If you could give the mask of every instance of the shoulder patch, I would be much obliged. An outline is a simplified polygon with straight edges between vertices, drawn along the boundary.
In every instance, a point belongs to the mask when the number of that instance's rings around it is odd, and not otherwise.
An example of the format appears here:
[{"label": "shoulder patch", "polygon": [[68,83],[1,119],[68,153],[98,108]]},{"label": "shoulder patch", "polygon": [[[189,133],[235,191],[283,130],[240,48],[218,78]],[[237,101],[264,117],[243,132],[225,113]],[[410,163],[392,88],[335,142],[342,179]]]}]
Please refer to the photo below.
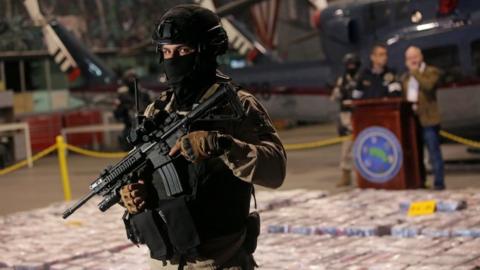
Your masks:
[{"label": "shoulder patch", "polygon": [[155,108],[159,110],[163,109],[170,101],[173,94],[171,91],[163,91],[165,92],[161,92],[159,96],[155,99],[154,103]]},{"label": "shoulder patch", "polygon": [[241,89],[237,91],[237,94],[240,100],[242,101],[249,98],[254,98],[254,95],[250,93],[243,89]]},{"label": "shoulder patch", "polygon": [[144,115],[148,117],[150,117],[157,113],[159,111],[163,110],[165,107],[169,102],[172,96],[172,92],[168,90],[160,93],[151,104],[149,104],[145,110]]},{"label": "shoulder patch", "polygon": [[394,80],[395,78],[393,74],[394,73],[389,72],[385,74],[383,80],[384,78],[384,81],[390,82]]},{"label": "shoulder patch", "polygon": [[336,86],[339,87],[342,85],[343,81],[343,76],[341,76],[337,78],[336,82]]}]

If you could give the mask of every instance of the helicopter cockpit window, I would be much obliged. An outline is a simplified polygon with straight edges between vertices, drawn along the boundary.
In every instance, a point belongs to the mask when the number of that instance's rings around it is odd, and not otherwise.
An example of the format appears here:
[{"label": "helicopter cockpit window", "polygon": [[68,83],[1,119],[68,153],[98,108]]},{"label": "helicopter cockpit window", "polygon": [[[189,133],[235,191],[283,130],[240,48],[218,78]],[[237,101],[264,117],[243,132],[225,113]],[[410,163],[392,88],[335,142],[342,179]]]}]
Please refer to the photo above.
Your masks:
[{"label": "helicopter cockpit window", "polygon": [[376,29],[381,28],[389,24],[391,14],[391,10],[387,2],[376,2],[378,3],[373,3],[368,6],[368,15],[364,17],[365,19],[365,25],[367,29]]},{"label": "helicopter cockpit window", "polygon": [[477,41],[472,42],[471,47],[472,55],[472,59],[473,65],[475,69],[475,72],[477,76],[480,76],[480,40],[475,40]]},{"label": "helicopter cockpit window", "polygon": [[402,2],[397,2],[394,4],[394,8],[395,20],[398,21],[408,20],[410,17],[411,13],[409,9],[409,4],[410,3],[401,1]]},{"label": "helicopter cockpit window", "polygon": [[443,71],[444,76],[443,77],[442,82],[447,84],[456,82],[462,80],[462,75],[461,68],[460,64],[459,51],[458,47],[454,45],[448,45],[439,47],[426,48],[422,50],[424,55],[425,62],[431,65],[435,66],[439,68]]}]

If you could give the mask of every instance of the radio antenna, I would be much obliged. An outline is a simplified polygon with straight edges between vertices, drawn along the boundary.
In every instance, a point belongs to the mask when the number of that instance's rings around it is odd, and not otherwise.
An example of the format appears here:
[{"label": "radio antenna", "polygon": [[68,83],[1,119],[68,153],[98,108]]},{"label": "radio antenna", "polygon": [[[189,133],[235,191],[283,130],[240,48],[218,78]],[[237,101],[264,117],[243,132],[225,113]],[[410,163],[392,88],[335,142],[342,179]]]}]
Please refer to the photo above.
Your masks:
[{"label": "radio antenna", "polygon": [[135,119],[136,117],[137,126],[138,126],[143,122],[144,118],[143,114],[140,113],[140,107],[139,92],[137,84],[137,78],[135,78],[133,79],[134,87],[135,101],[136,115]]}]

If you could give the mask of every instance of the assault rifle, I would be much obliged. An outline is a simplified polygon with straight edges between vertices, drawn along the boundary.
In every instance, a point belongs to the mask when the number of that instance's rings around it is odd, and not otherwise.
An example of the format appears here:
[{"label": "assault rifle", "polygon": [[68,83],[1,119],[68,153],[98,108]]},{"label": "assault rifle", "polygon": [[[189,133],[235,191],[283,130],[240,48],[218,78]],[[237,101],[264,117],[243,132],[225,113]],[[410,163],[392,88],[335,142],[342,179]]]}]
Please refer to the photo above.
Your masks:
[{"label": "assault rifle", "polygon": [[[64,220],[68,217],[95,195],[103,196],[103,200],[98,205],[102,213],[121,200],[119,192],[122,186],[132,182],[133,175],[138,173],[148,165],[160,176],[166,195],[171,197],[183,193],[181,181],[173,163],[173,158],[168,155],[169,151],[175,144],[177,139],[188,133],[190,126],[197,121],[239,120],[244,114],[243,108],[234,89],[227,83],[220,85],[216,92],[201,103],[197,105],[184,117],[179,120],[176,113],[172,112],[159,123],[156,123],[155,119],[151,120],[146,119],[135,131],[130,140],[135,146],[123,159],[114,165],[106,168],[94,182],[89,185],[90,192],[83,197],[63,213]],[[233,112],[227,115],[213,114],[218,109],[226,107]]]}]

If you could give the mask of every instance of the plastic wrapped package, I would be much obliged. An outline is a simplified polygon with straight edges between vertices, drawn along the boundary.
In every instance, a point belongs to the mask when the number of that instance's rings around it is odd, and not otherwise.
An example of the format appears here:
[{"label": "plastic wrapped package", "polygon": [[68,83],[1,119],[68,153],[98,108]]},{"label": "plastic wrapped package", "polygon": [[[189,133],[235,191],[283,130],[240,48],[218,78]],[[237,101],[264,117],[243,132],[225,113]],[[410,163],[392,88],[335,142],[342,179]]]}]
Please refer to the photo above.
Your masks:
[{"label": "plastic wrapped package", "polygon": [[480,257],[478,257],[474,259],[466,263],[466,264],[471,265],[473,265],[480,266]]},{"label": "plastic wrapped package", "polygon": [[[303,203],[310,200],[314,200],[322,198],[328,195],[328,193],[324,191],[308,191],[301,189],[294,189],[296,190],[280,191],[262,191],[256,192],[257,206],[257,210],[260,212],[269,211],[288,206]],[[254,207],[254,201],[252,200],[250,208],[253,209]]]},{"label": "plastic wrapped package", "polygon": [[466,236],[463,234],[454,234],[455,227],[456,229],[459,223],[464,220],[468,219],[468,217],[462,214],[458,213],[438,213],[437,219],[429,221],[429,224],[426,224],[426,228],[422,232],[422,234],[431,237],[446,237],[446,238],[454,236]]},{"label": "plastic wrapped package", "polygon": [[348,252],[345,254],[337,258],[333,261],[332,265],[338,266],[342,266],[344,267],[341,269],[345,269],[351,266],[359,265],[365,258],[369,256],[368,252],[357,253],[355,252]]},{"label": "plastic wrapped package", "polygon": [[347,227],[345,230],[345,235],[350,236],[368,237],[371,236],[379,236],[379,230],[377,226],[371,225],[355,225],[357,226]]},{"label": "plastic wrapped package", "polygon": [[403,264],[415,265],[419,265],[425,258],[426,257],[422,256],[406,253],[399,253],[394,255],[388,260],[391,262]]},{"label": "plastic wrapped package", "polygon": [[33,262],[28,262],[20,263],[16,264],[14,268],[16,270],[43,270],[47,268],[46,264],[42,262],[35,262],[31,261]]},{"label": "plastic wrapped package", "polygon": [[307,266],[309,267],[305,269],[309,270],[326,270],[328,269],[324,266],[320,265],[311,265],[309,266]]},{"label": "plastic wrapped package", "polygon": [[[0,217],[2,228],[0,248],[6,252],[0,252],[0,261],[5,261],[7,265],[20,269],[84,269],[83,265],[88,265],[90,270],[97,264],[90,259],[106,250],[112,250],[119,253],[121,249],[131,245],[125,237],[121,217],[123,209],[115,206],[108,213],[101,213],[97,208],[98,199],[93,199],[70,219],[65,221],[61,219],[61,214],[67,206],[66,204],[56,204],[46,208],[27,212],[18,213],[4,217]],[[79,264],[74,264],[75,259],[82,262]],[[102,269],[112,268],[107,266]]]},{"label": "plastic wrapped package", "polygon": [[[437,266],[437,270],[446,265],[450,268],[463,266],[480,265],[480,237],[480,210],[480,195],[474,191],[448,191],[440,193],[425,191],[398,191],[356,190],[326,197],[317,192],[295,190],[286,192],[257,193],[258,204],[263,206],[261,232],[255,257],[263,269],[416,269]],[[60,204],[29,212],[20,213],[0,218],[0,268],[17,266],[38,267],[47,266],[41,270],[75,269],[121,270],[126,269],[148,269],[148,250],[144,246],[138,248],[127,241],[121,220],[123,209],[117,206],[105,213],[99,212],[96,206],[97,201],[93,200],[68,220],[64,222],[60,216],[66,205]],[[439,201],[454,202],[465,201],[469,207],[461,211],[438,212],[433,215],[411,218],[399,210],[400,202],[433,199]],[[451,209],[459,208],[452,203],[444,207]]]},{"label": "plastic wrapped package", "polygon": [[465,238],[464,237],[462,246],[466,247],[464,248],[468,248],[479,249],[480,251],[480,238],[471,239],[467,238]]},{"label": "plastic wrapped package", "polygon": [[476,238],[480,238],[480,227],[479,225],[475,225],[475,227],[460,227],[460,226],[452,228],[452,236],[455,237],[461,237]]},{"label": "plastic wrapped package", "polygon": [[58,270],[71,269],[71,265],[65,264],[54,264],[49,267],[49,270]]},{"label": "plastic wrapped package", "polygon": [[338,236],[339,234],[338,230],[337,232],[337,227],[333,224],[323,223],[319,225],[316,228],[315,234],[324,235]]},{"label": "plastic wrapped package", "polygon": [[444,266],[438,265],[432,264],[434,265],[417,265],[408,267],[406,270],[451,270],[452,268],[452,266]]},{"label": "plastic wrapped package", "polygon": [[451,236],[451,232],[449,228],[436,227],[432,227],[428,228],[428,227],[422,230],[421,234],[426,236],[436,238],[440,237],[444,237],[447,238]]},{"label": "plastic wrapped package", "polygon": [[[314,231],[318,234],[361,236],[375,236],[391,234],[398,237],[416,237],[422,234],[432,237],[453,237],[452,229],[456,227],[455,223],[465,219],[474,219],[476,213],[466,211],[454,212],[458,210],[464,209],[468,201],[472,201],[473,192],[459,192],[460,194],[450,191],[443,193],[433,193],[426,191],[400,191],[396,192],[388,191],[362,190],[353,190],[355,191],[317,199],[310,199],[303,202],[281,208],[280,211],[273,211],[274,214],[285,216],[290,215],[290,220],[283,220],[283,224],[272,224],[271,232],[288,232],[308,235],[312,234],[312,222],[302,222],[302,216],[315,221],[318,225]],[[440,209],[444,212],[429,216],[410,218],[405,213],[398,210],[398,204],[402,209],[407,209],[411,201],[434,199],[439,201]],[[457,232],[456,236],[479,237],[480,233],[478,230],[470,230],[467,232],[463,231]],[[309,192],[305,192],[304,196],[309,197]],[[463,215],[455,215],[460,212]],[[479,198],[475,199],[480,202]]]},{"label": "plastic wrapped package", "polygon": [[311,235],[316,233],[316,227],[314,226],[305,225],[304,223],[299,223],[301,224],[295,224],[288,226],[287,231],[289,233],[305,235]]},{"label": "plastic wrapped package", "polygon": [[446,265],[451,266],[455,266],[463,264],[475,259],[475,257],[470,255],[471,256],[466,255],[468,256],[450,255],[443,254],[440,256],[433,256],[425,259],[423,263],[434,265],[440,265],[444,266]]},{"label": "plastic wrapped package", "polygon": [[377,252],[372,252],[365,256],[360,263],[367,266],[373,265],[379,262],[388,262],[395,254],[389,252],[379,251]]},{"label": "plastic wrapped package", "polygon": [[334,263],[337,259],[342,257],[348,255],[348,251],[346,250],[341,249],[337,249],[332,252],[331,252],[324,254],[322,257],[315,260],[314,260],[313,264],[320,264],[328,266]]},{"label": "plastic wrapped package", "polygon": [[401,225],[396,225],[391,228],[391,235],[397,237],[409,238],[410,237],[416,237],[420,235],[423,228],[424,227],[416,226],[412,226],[409,224],[399,224]]},{"label": "plastic wrapped package", "polygon": [[436,203],[436,211],[443,212],[450,212],[459,211],[464,209],[467,208],[467,204],[466,201],[462,200],[443,200]]},{"label": "plastic wrapped package", "polygon": [[350,270],[368,270],[368,266],[362,265],[352,265],[354,266],[349,266],[343,269]]},{"label": "plastic wrapped package", "polygon": [[467,264],[465,265],[460,265],[453,268],[452,270],[477,270],[479,269],[478,267],[480,266],[473,264]]},{"label": "plastic wrapped package", "polygon": [[371,265],[367,268],[370,270],[402,270],[407,269],[408,265],[408,264],[389,263],[377,263],[372,265]]},{"label": "plastic wrapped package", "polygon": [[480,228],[480,217],[472,216],[467,215],[467,216],[461,219],[459,219],[457,223],[453,226],[452,231],[452,236],[455,237],[474,237],[474,236],[478,230],[477,228]]}]

